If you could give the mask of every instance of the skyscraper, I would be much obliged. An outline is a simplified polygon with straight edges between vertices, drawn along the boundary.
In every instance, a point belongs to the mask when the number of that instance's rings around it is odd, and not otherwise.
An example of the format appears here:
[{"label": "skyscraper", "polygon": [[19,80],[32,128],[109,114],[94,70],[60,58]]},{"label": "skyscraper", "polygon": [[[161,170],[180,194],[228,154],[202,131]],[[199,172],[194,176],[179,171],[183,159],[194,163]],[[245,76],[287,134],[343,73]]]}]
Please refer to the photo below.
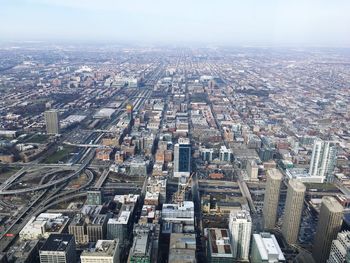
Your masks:
[{"label": "skyscraper", "polygon": [[337,238],[337,239],[332,242],[330,254],[327,263],[337,263],[350,262],[347,257],[348,256],[350,255],[350,231],[345,231],[338,233]]},{"label": "skyscraper", "polygon": [[39,251],[40,259],[40,263],[58,263],[56,262],[65,263],[76,263],[76,249],[74,236],[70,234],[51,234]]},{"label": "skyscraper", "polygon": [[319,215],[319,220],[314,241],[313,253],[313,257],[317,263],[322,263],[326,262],[329,256],[332,242],[336,237],[340,229],[342,224],[343,212],[343,206],[333,197],[327,196],[322,198],[322,203]]},{"label": "skyscraper", "polygon": [[44,112],[46,126],[46,130],[47,134],[58,134],[59,132],[59,115],[57,110],[49,110]]},{"label": "skyscraper", "polygon": [[335,142],[328,141],[324,141],[317,138],[314,143],[310,165],[310,171],[309,169],[310,176],[319,176],[328,182],[333,182],[333,174],[336,162],[337,150],[337,146]]},{"label": "skyscraper", "polygon": [[275,168],[268,170],[267,175],[266,187],[265,191],[263,211],[263,223],[264,229],[273,229],[275,226],[277,215],[277,211],[279,199],[281,181],[282,179],[282,175],[281,173],[278,169]]},{"label": "skyscraper", "polygon": [[174,147],[174,177],[179,177],[183,176],[187,177],[190,175],[191,169],[191,146],[190,142],[188,138],[179,138],[178,142]]},{"label": "skyscraper", "polygon": [[251,217],[249,211],[245,210],[238,211],[231,211],[229,221],[229,226],[231,237],[232,243],[233,257],[238,260],[248,260],[249,256],[250,241],[251,237],[252,223]]},{"label": "skyscraper", "polygon": [[287,196],[285,208],[285,214],[283,220],[282,229],[282,233],[288,244],[293,244],[297,243],[297,241],[302,212],[303,208],[304,197],[306,189],[303,183],[294,179],[290,179],[288,185]]}]

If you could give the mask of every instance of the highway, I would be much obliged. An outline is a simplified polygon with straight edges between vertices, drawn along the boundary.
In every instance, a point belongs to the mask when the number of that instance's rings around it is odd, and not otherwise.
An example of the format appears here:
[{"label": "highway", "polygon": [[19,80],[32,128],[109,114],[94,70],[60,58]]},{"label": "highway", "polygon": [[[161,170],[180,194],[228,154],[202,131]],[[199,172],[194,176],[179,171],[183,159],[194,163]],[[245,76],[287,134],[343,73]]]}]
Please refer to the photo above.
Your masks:
[{"label": "highway", "polygon": [[[45,184],[39,185],[34,187],[21,189],[13,190],[2,190],[0,191],[0,195],[11,195],[24,193],[36,191],[43,189],[45,189],[55,185],[60,184],[67,181],[72,178],[80,174],[89,164],[94,157],[95,156],[95,152],[93,149],[88,157],[80,167],[80,168],[71,174],[69,175],[56,180],[51,181]],[[5,184],[4,189],[6,189],[6,185]]]},{"label": "highway", "polygon": [[[83,185],[77,189],[66,191],[59,193],[61,191],[65,188],[66,184],[64,184],[57,188],[43,190],[33,202],[31,202],[29,206],[16,218],[12,224],[7,230],[0,238],[0,252],[4,252],[15,240],[21,230],[25,225],[31,217],[36,216],[45,211],[49,208],[62,202],[70,200],[74,198],[86,196],[86,192],[81,192],[84,190],[91,184],[94,178],[94,175],[92,171],[86,168],[85,172],[89,180]],[[13,236],[6,236],[6,234],[13,234]]]},{"label": "highway", "polygon": [[97,181],[94,187],[94,188],[99,189],[100,189],[105,181],[109,174],[109,169],[105,169],[102,173],[100,177]]}]

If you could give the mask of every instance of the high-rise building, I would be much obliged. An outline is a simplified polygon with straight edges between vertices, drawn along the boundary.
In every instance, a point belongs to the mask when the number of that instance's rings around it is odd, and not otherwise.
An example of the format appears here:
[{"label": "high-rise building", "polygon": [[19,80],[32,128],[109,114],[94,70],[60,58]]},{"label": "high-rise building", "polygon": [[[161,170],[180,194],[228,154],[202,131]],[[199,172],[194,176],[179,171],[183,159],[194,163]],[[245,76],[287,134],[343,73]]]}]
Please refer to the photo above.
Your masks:
[{"label": "high-rise building", "polygon": [[178,142],[174,147],[174,177],[179,177],[184,176],[188,177],[190,175],[191,169],[191,146],[190,142],[188,138],[179,138]]},{"label": "high-rise building", "polygon": [[285,210],[285,214],[283,219],[282,228],[282,233],[288,244],[296,244],[298,236],[300,224],[303,208],[304,197],[306,189],[303,183],[294,179],[290,179],[288,183],[287,197],[286,201]]},{"label": "high-rise building", "polygon": [[51,234],[46,241],[39,251],[40,259],[40,263],[76,263],[76,249],[74,236],[70,234]]},{"label": "high-rise building", "polygon": [[230,263],[234,261],[234,258],[232,252],[232,243],[230,239],[229,231],[227,229],[211,228],[210,228],[205,230],[206,231],[207,239],[207,257],[208,263],[218,263],[216,262],[225,263]]},{"label": "high-rise building", "polygon": [[277,211],[279,199],[281,181],[282,179],[282,175],[281,173],[278,169],[275,168],[268,170],[267,175],[266,187],[265,191],[263,211],[263,223],[264,229],[273,229],[275,226],[277,215]]},{"label": "high-rise building", "polygon": [[59,128],[60,130],[59,123],[59,115],[57,110],[49,110],[44,112],[46,126],[46,130],[47,134],[59,134]]},{"label": "high-rise building", "polygon": [[219,158],[221,162],[231,162],[233,158],[233,154],[231,149],[227,149],[227,147],[225,146],[221,146],[219,153]]},{"label": "high-rise building", "polygon": [[229,228],[231,236],[233,257],[238,260],[248,260],[249,256],[250,241],[251,237],[252,223],[251,217],[249,211],[245,210],[241,210],[237,211],[233,211],[230,213],[229,224]]},{"label": "high-rise building", "polygon": [[347,257],[350,253],[350,231],[345,231],[338,233],[337,238],[338,239],[333,240],[332,242],[330,254],[327,263],[345,263],[343,262],[349,263],[350,261],[348,261]]},{"label": "high-rise building", "polygon": [[117,239],[113,240],[98,240],[96,243],[95,247],[92,249],[84,250],[81,255],[80,257],[81,261],[81,263],[96,263],[100,262],[107,263],[119,263],[120,261],[119,241],[120,240]]},{"label": "high-rise building", "polygon": [[343,206],[333,197],[327,196],[322,198],[322,202],[319,215],[319,219],[315,236],[314,241],[313,253],[313,257],[317,263],[322,263],[326,262],[329,256],[332,242],[336,237],[341,227],[343,218]]},{"label": "high-rise building", "polygon": [[249,160],[247,163],[246,168],[248,176],[251,181],[258,181],[258,172],[259,168],[255,160]]},{"label": "high-rise building", "polygon": [[130,226],[132,222],[131,217],[132,212],[130,211],[121,211],[121,212],[118,217],[119,218],[111,218],[108,220],[107,227],[107,238],[109,239],[113,239],[117,238],[121,241],[120,244],[121,246],[127,239],[128,230],[130,230]]},{"label": "high-rise building", "polygon": [[333,182],[333,173],[335,168],[337,152],[337,146],[335,142],[325,141],[318,139],[314,142],[313,148],[312,155],[310,163],[310,168],[309,172],[311,177],[321,177],[328,182]]},{"label": "high-rise building", "polygon": [[274,235],[269,233],[263,232],[264,233],[257,234],[253,234],[253,238],[250,256],[250,262],[253,263],[274,263],[285,262],[285,258],[276,239]]}]

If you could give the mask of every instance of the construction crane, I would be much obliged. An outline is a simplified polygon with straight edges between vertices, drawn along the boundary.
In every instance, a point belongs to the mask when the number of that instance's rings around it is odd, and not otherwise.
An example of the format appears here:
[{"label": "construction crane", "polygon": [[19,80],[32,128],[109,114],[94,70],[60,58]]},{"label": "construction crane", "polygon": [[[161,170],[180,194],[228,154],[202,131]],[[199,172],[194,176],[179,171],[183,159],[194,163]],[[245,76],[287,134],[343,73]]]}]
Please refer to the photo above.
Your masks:
[{"label": "construction crane", "polygon": [[185,184],[181,183],[181,179],[179,179],[178,188],[177,192],[174,194],[173,198],[173,202],[175,203],[179,203],[183,202],[185,198],[185,194],[187,189],[190,185],[192,181],[192,178],[194,173],[191,173],[189,177],[185,180],[187,180]]}]

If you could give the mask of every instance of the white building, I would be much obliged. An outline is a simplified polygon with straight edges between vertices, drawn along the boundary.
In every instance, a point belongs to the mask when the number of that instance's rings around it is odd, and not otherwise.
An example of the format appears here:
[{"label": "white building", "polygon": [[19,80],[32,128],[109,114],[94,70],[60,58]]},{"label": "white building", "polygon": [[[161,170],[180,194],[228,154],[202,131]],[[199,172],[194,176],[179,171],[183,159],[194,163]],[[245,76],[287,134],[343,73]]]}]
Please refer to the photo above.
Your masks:
[{"label": "white building", "polygon": [[274,235],[269,233],[263,232],[264,233],[257,234],[253,234],[253,238],[250,257],[250,262],[253,263],[272,263],[285,262],[285,258]]},{"label": "white building", "polygon": [[133,204],[137,203],[138,199],[139,199],[139,195],[129,194],[127,195],[115,195],[114,200],[115,202],[123,204]]},{"label": "white building", "polygon": [[350,231],[344,231],[339,233],[338,232],[337,239],[332,241],[331,249],[329,258],[327,262],[328,263],[337,263],[350,262],[345,258],[349,259],[350,255],[347,255],[350,250]]},{"label": "white building", "polygon": [[219,153],[219,158],[221,162],[228,162],[232,161],[233,155],[232,151],[231,149],[227,149],[226,146],[221,146]]},{"label": "white building", "polygon": [[193,224],[194,222],[194,203],[191,201],[185,201],[178,204],[163,204],[162,213],[162,218],[164,221],[171,222],[183,222]]},{"label": "white building", "polygon": [[258,170],[259,168],[255,160],[249,160],[247,163],[246,169],[247,171],[248,176],[251,181],[258,181]]},{"label": "white building", "polygon": [[97,263],[101,262],[106,263],[118,263],[120,262],[119,257],[120,252],[119,249],[119,242],[118,238],[113,240],[98,240],[96,244],[94,249],[84,250],[81,255],[80,257],[81,261],[81,263]]},{"label": "white building", "polygon": [[32,217],[19,233],[20,239],[23,240],[31,240],[35,239],[48,238],[49,235],[55,233],[61,233],[66,227],[69,221],[69,216],[64,216],[60,213],[43,213],[36,217]]},{"label": "white building", "polygon": [[252,227],[252,222],[251,217],[249,211],[245,210],[240,210],[238,211],[231,211],[229,221],[229,228],[232,242],[233,258],[241,260],[248,260]]},{"label": "white building", "polygon": [[314,143],[310,165],[310,171],[309,169],[310,176],[319,176],[324,178],[328,182],[333,181],[333,173],[335,168],[337,153],[337,146],[335,142],[328,141],[324,141],[317,138]]}]

